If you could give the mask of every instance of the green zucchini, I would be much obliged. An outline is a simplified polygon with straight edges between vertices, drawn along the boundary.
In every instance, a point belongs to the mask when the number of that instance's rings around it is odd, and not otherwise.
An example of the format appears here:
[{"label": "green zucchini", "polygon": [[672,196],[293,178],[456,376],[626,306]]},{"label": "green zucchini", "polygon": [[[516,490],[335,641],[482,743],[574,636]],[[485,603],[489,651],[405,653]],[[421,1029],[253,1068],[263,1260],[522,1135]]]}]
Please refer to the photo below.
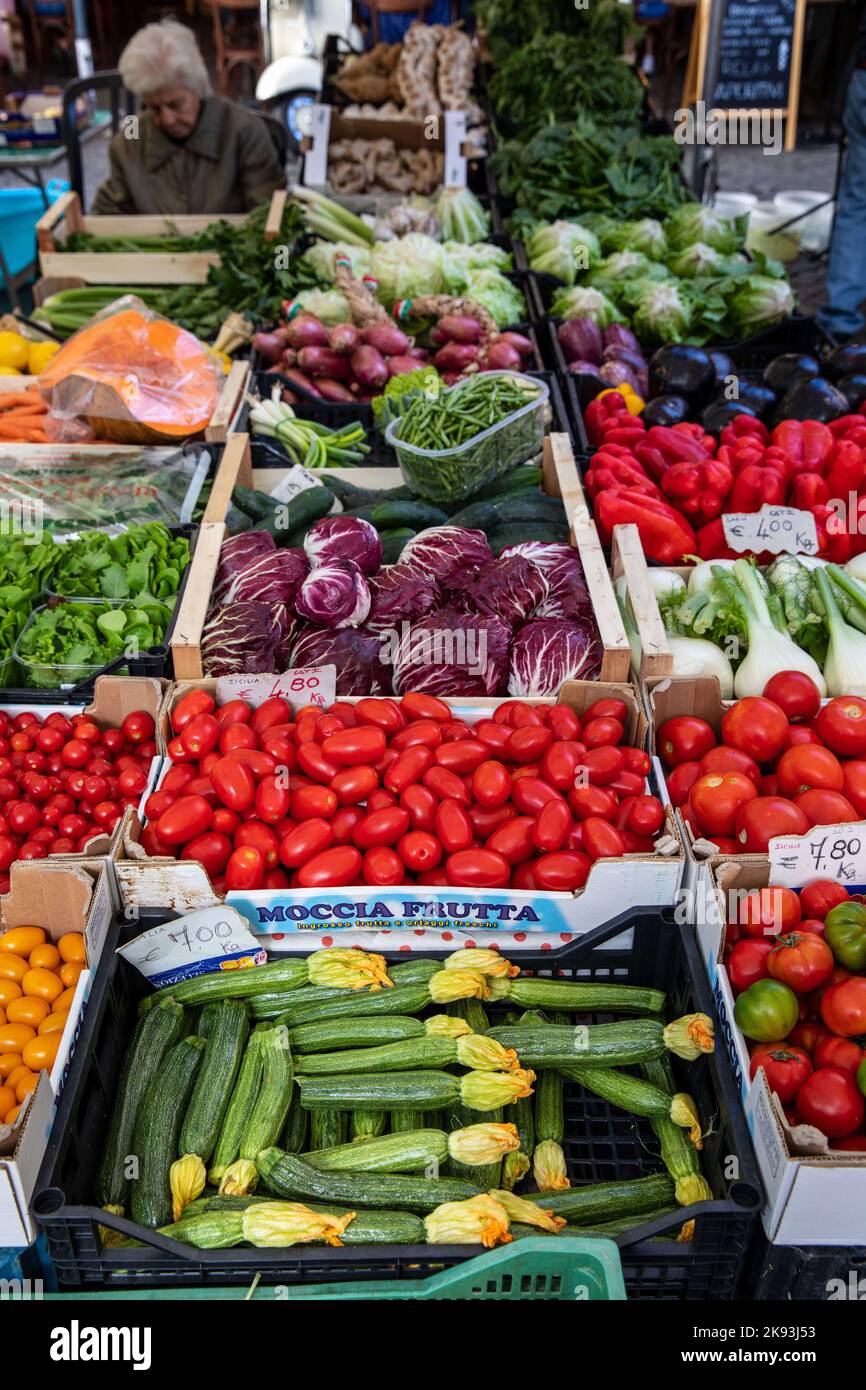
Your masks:
[{"label": "green zucchini", "polygon": [[138,1174],[131,1184],[131,1218],[142,1225],[152,1228],[169,1224],[172,1214],[169,1169],[177,1154],[180,1129],[205,1046],[205,1039],[189,1035],[170,1049],[149,1084],[136,1118],[132,1148],[138,1160]]},{"label": "green zucchini", "polygon": [[197,1154],[207,1166],[214,1151],[239,1072],[249,1029],[246,1005],[242,1001],[224,1000],[208,1006],[205,1011],[207,1031],[204,1057],[198,1070],[192,1096],[180,1131],[179,1150],[181,1154]]},{"label": "green zucchini", "polygon": [[396,500],[385,502],[381,502],[374,506],[371,519],[378,530],[387,530],[407,527],[416,531],[448,524],[448,514],[432,504],[419,500]]},{"label": "green zucchini", "polygon": [[308,963],[305,958],[286,958],[243,970],[211,972],[193,977],[146,997],[138,1008],[140,1013],[146,1012],[163,998],[171,997],[185,1006],[201,1005],[221,999],[249,999],[259,994],[276,990],[290,992],[309,985]]},{"label": "green zucchini", "polygon": [[[668,1118],[653,1118],[650,1123],[659,1141],[662,1160],[674,1183],[677,1202],[686,1207],[696,1202],[712,1200],[712,1190],[702,1174],[697,1150],[681,1127]],[[672,1096],[676,1090],[669,1058],[666,1056],[643,1064],[641,1069],[646,1080]]]},{"label": "green zucchini", "polygon": [[179,1038],[184,1018],[184,1009],[173,997],[166,995],[155,1008],[137,1020],[126,1054],[117,1087],[96,1182],[96,1193],[98,1204],[126,1206],[130,1182],[125,1169],[133,1152],[133,1136],[138,1112],[151,1081],[158,1073],[166,1052]]},{"label": "green zucchini", "polygon": [[[339,1237],[343,1245],[365,1245],[374,1244],[397,1245],[415,1245],[425,1243],[423,1221],[411,1212],[362,1209],[356,1211],[353,1219]],[[339,1216],[347,1215],[353,1208],[329,1203],[325,1205],[309,1202],[307,1206],[313,1211]]]},{"label": "green zucchini", "polygon": [[395,986],[402,986],[429,981],[432,977],[445,968],[442,962],[425,958],[418,958],[405,961],[392,965],[388,964],[388,974]]},{"label": "green zucchini", "polygon": [[[532,1155],[533,1176],[539,1190],[563,1189],[570,1186],[564,1152],[562,1147],[565,1135],[564,1108],[564,1077],[552,1067],[540,1070],[535,1090],[535,1118],[536,1146]],[[554,1014],[552,1021],[554,1025],[567,1025],[567,1015]]]},{"label": "green zucchini", "polygon": [[262,1084],[244,1130],[240,1146],[240,1158],[253,1161],[260,1151],[273,1145],[281,1134],[292,1099],[293,1063],[287,1028],[281,1024],[264,1031],[261,1038]]},{"label": "green zucchini", "polygon": [[219,1185],[227,1169],[239,1156],[241,1139],[259,1093],[262,1075],[261,1042],[263,1032],[267,1025],[256,1025],[248,1036],[238,1074],[222,1124],[212,1157],[208,1177],[211,1183]]},{"label": "green zucchini", "polygon": [[394,1134],[362,1139],[328,1150],[321,1150],[304,1156],[305,1162],[324,1172],[423,1174],[438,1171],[448,1158],[447,1135],[441,1130],[423,1128],[406,1134]]},{"label": "green zucchini", "polygon": [[523,464],[501,475],[492,482],[472,495],[469,501],[474,501],[508,495],[513,492],[530,488],[539,489],[543,481],[543,469],[535,464]]},{"label": "green zucchini", "polygon": [[366,1047],[330,1053],[308,1054],[299,1057],[297,1067],[299,1075],[347,1075],[364,1072],[399,1072],[429,1068],[437,1070],[459,1062],[457,1040],[447,1037],[421,1036],[376,1047]]},{"label": "green zucchini", "polygon": [[390,1129],[392,1134],[401,1134],[425,1128],[426,1112],[420,1110],[390,1111]]},{"label": "green zucchini", "polygon": [[293,1081],[291,1101],[287,1118],[279,1144],[286,1152],[303,1153],[307,1146],[307,1139],[309,1128],[310,1112],[304,1110],[300,1103],[300,1095],[298,1085]]},{"label": "green zucchini", "polygon": [[[471,1181],[484,1191],[494,1190],[498,1189],[502,1166],[502,1159],[483,1165],[468,1165],[448,1155],[447,1166],[444,1171],[451,1176]],[[478,1114],[459,1102],[445,1109],[445,1129],[450,1133],[478,1123]],[[484,1122],[501,1123],[504,1118],[504,1110],[500,1108],[484,1114]]]},{"label": "green zucchini", "polygon": [[634,1065],[665,1053],[664,1026],[651,1020],[638,1019],[626,1022],[582,1026],[506,1027],[491,1030],[490,1036],[505,1047],[518,1049],[522,1065],[538,1069],[568,1065],[587,1065],[597,1067]]},{"label": "green zucchini", "polygon": [[658,1013],[664,1009],[665,996],[662,991],[631,985],[609,984],[523,977],[508,981],[507,1000],[526,1009],[545,1008],[571,1012],[604,1012],[633,1014]]},{"label": "green zucchini", "polygon": [[464,1200],[479,1195],[480,1189],[469,1183],[451,1179],[434,1179],[376,1173],[371,1175],[320,1172],[298,1156],[286,1154],[274,1147],[260,1153],[257,1163],[263,1183],[278,1196],[294,1200],[314,1199],[325,1204],[331,1199],[352,1205],[390,1210],[406,1210],[426,1213],[446,1202]]},{"label": "green zucchini", "polygon": [[290,1030],[290,1040],[294,1054],[299,1055],[298,1069],[303,1070],[300,1055],[364,1047],[374,1047],[393,1042],[425,1036],[426,1032],[423,1021],[410,1016],[395,1016],[380,1018],[362,1018],[305,1024]]},{"label": "green zucchini", "polygon": [[368,992],[343,990],[340,998],[316,999],[312,998],[318,991],[312,988],[287,997],[285,1015],[289,1027],[293,1028],[303,1023],[330,1019],[419,1013],[432,1002],[429,990],[423,982]]},{"label": "green zucchini", "polygon": [[561,1191],[527,1194],[527,1200],[552,1211],[554,1215],[564,1217],[570,1224],[585,1225],[628,1217],[635,1217],[673,1202],[673,1184],[669,1176],[665,1174],[653,1174],[643,1178],[580,1186]]},{"label": "green zucchini", "polygon": [[322,1108],[304,1112],[310,1114],[310,1125],[309,1148],[311,1152],[341,1146],[347,1138],[348,1123],[347,1117],[342,1111],[331,1108]]},{"label": "green zucchini", "polygon": [[488,1016],[480,999],[469,998],[455,1001],[447,1006],[447,1012],[453,1016],[461,1018],[467,1023],[473,1033],[480,1034],[487,1034],[490,1027]]},{"label": "green zucchini", "polygon": [[[560,1067],[566,1079],[578,1082],[590,1091],[627,1112],[651,1119],[660,1118],[673,1118],[674,1103],[669,1095],[658,1087],[642,1079],[620,1071],[613,1067],[586,1067],[582,1066]],[[690,1120],[682,1126],[691,1127]]]},{"label": "green zucchini", "polygon": [[179,1222],[160,1227],[160,1234],[201,1249],[222,1249],[240,1245],[244,1240],[242,1226],[243,1212],[214,1211],[183,1218]]},{"label": "green zucchini", "polygon": [[394,564],[398,562],[406,545],[416,535],[415,531],[408,527],[401,527],[380,533],[380,539],[382,546],[382,565]]},{"label": "green zucchini", "polygon": [[321,1109],[368,1109],[385,1110],[443,1108],[458,1101],[460,1088],[458,1079],[443,1072],[426,1071],[420,1072],[386,1073],[346,1076],[298,1076],[302,1105],[314,1111]]},{"label": "green zucchini", "polygon": [[363,1109],[354,1109],[349,1116],[349,1126],[352,1142],[360,1142],[383,1135],[387,1126],[388,1118],[386,1112]]}]

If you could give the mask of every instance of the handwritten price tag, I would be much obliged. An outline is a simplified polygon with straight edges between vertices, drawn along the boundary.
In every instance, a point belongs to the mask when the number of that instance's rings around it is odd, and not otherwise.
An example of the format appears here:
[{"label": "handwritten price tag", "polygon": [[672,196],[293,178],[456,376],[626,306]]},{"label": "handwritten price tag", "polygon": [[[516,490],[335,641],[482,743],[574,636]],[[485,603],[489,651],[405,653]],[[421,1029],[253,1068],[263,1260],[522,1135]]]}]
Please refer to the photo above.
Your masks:
[{"label": "handwritten price tag", "polygon": [[303,491],[322,486],[322,483],[300,464],[294,464],[285,474],[280,481],[271,491],[269,495],[275,502],[286,503]]},{"label": "handwritten price tag", "polygon": [[332,665],[322,667],[292,669],[282,674],[246,675],[232,675],[219,678],[217,684],[217,704],[221,705],[233,699],[244,699],[256,708],[270,698],[281,697],[289,703],[294,712],[308,703],[327,707],[335,701],[336,668]]},{"label": "handwritten price tag", "polygon": [[817,878],[830,878],[849,888],[866,884],[866,821],[855,823],[815,827],[805,836],[777,837],[769,842],[770,883],[776,886],[798,888]]},{"label": "handwritten price tag", "polygon": [[780,506],[765,505],[757,512],[745,512],[727,513],[722,516],[723,528],[726,544],[735,551],[760,553],[766,551],[776,554],[783,552],[813,556],[817,555],[819,548],[814,517],[807,511]]},{"label": "handwritten price tag", "polygon": [[266,957],[255,937],[251,934],[248,920],[232,907],[223,905],[198,910],[149,930],[117,951],[158,987],[206,972],[229,968],[237,969],[263,963]]}]

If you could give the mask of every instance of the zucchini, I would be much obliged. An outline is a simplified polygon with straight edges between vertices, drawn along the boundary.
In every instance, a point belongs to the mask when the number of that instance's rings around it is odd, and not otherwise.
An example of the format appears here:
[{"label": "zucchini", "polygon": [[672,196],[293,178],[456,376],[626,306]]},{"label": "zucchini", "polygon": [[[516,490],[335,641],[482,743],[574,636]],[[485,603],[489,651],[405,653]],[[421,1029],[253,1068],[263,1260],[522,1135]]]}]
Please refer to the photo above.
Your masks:
[{"label": "zucchini", "polygon": [[318,1109],[308,1112],[302,1105],[299,1093],[297,1099],[301,1109],[310,1114],[310,1125],[309,1148],[311,1152],[341,1146],[346,1140],[348,1127],[347,1116],[341,1111],[328,1108]]},{"label": "zucchini", "polygon": [[[358,1210],[349,1224],[339,1237],[342,1245],[363,1245],[374,1244],[397,1245],[416,1245],[425,1243],[424,1227],[421,1218],[405,1211],[371,1210]],[[311,1202],[306,1204],[314,1211],[339,1216],[347,1215],[353,1208],[331,1204],[323,1205]]]},{"label": "zucchini", "polygon": [[457,1041],[447,1037],[423,1036],[386,1044],[378,1047],[366,1047],[330,1053],[308,1054],[299,1057],[297,1067],[299,1075],[347,1075],[365,1072],[399,1072],[429,1068],[440,1069],[459,1062]]},{"label": "zucchini", "polygon": [[286,1154],[274,1147],[260,1153],[257,1164],[263,1183],[278,1196],[294,1200],[313,1199],[325,1204],[331,1199],[354,1206],[413,1211],[425,1213],[446,1202],[464,1200],[479,1195],[480,1189],[469,1183],[451,1179],[436,1179],[380,1174],[370,1175],[320,1172],[298,1156]]},{"label": "zucchini", "polygon": [[408,527],[404,527],[390,530],[380,533],[380,538],[382,546],[382,565],[397,564],[407,543],[415,536],[416,532]]},{"label": "zucchini", "polygon": [[423,982],[379,990],[374,993],[358,991],[341,991],[339,998],[312,998],[319,992],[313,988],[287,997],[284,1013],[289,1027],[293,1028],[303,1023],[328,1019],[419,1013],[432,1002],[429,990]]},{"label": "zucchini", "polygon": [[447,1012],[453,1016],[461,1018],[466,1022],[473,1033],[485,1035],[488,1033],[490,1026],[488,1017],[481,1001],[475,998],[469,998],[455,1001],[448,1005]]},{"label": "zucchini", "polygon": [[554,1215],[564,1217],[571,1224],[584,1225],[637,1216],[673,1202],[673,1184],[668,1174],[653,1174],[643,1178],[572,1187],[566,1191],[546,1192],[528,1194],[527,1200],[552,1211]]},{"label": "zucchini", "polygon": [[249,1034],[235,1085],[223,1119],[208,1175],[209,1181],[215,1185],[219,1185],[227,1169],[238,1158],[242,1136],[260,1089],[262,1076],[261,1041],[264,1025],[257,1025]]},{"label": "zucchini", "polygon": [[504,1046],[518,1050],[522,1065],[534,1068],[553,1068],[566,1065],[602,1067],[634,1065],[664,1054],[664,1025],[648,1019],[638,1019],[627,1022],[565,1027],[553,1025],[505,1027],[492,1029],[489,1036]]},{"label": "zucchini", "polygon": [[292,1099],[293,1075],[293,1064],[287,1028],[280,1024],[263,1032],[260,1041],[262,1065],[262,1084],[243,1133],[240,1148],[240,1158],[253,1161],[259,1152],[275,1143],[283,1129]]},{"label": "zucchini", "polygon": [[[680,1205],[687,1206],[696,1202],[712,1200],[712,1191],[701,1171],[697,1150],[681,1127],[668,1118],[654,1118],[650,1121],[660,1144],[661,1157],[669,1174],[674,1181],[676,1200]],[[675,1085],[668,1056],[666,1056],[643,1064],[641,1068],[645,1079],[670,1095],[674,1095]]]},{"label": "zucchini", "polygon": [[410,528],[415,531],[447,524],[449,519],[447,513],[427,502],[412,499],[381,502],[373,507],[371,521],[378,530],[390,530],[400,528]]},{"label": "zucchini", "polygon": [[435,975],[445,968],[442,962],[425,958],[412,959],[388,966],[388,974],[395,986],[401,986],[429,981]]},{"label": "zucchini", "polygon": [[[564,1078],[557,1070],[549,1068],[541,1071],[538,1077],[535,1094],[535,1126],[537,1143],[532,1155],[533,1177],[539,1189],[543,1191],[570,1187],[565,1157],[562,1147],[565,1135],[564,1108]],[[554,1015],[553,1024],[561,1024],[567,1021],[565,1015]]]},{"label": "zucchini", "polygon": [[472,495],[470,501],[507,496],[513,492],[530,488],[538,490],[543,483],[543,471],[541,467],[528,463],[512,469],[501,475],[492,482]]},{"label": "zucchini", "polygon": [[387,1126],[388,1116],[385,1112],[356,1109],[351,1112],[349,1118],[349,1125],[352,1142],[360,1142],[383,1135]]},{"label": "zucchini", "polygon": [[392,1134],[396,1135],[411,1132],[425,1127],[426,1112],[419,1110],[409,1110],[405,1111],[394,1111],[390,1113],[390,1129]]},{"label": "zucchini", "polygon": [[[448,1175],[471,1181],[484,1191],[494,1190],[498,1188],[502,1167],[502,1158],[492,1163],[481,1165],[469,1165],[449,1156],[446,1171]],[[459,1102],[445,1110],[445,1126],[447,1131],[452,1132],[478,1123],[478,1114]],[[501,1123],[504,1118],[504,1110],[500,1108],[484,1115],[484,1122]]]},{"label": "zucchini", "polygon": [[303,1153],[307,1146],[310,1112],[304,1110],[300,1103],[299,1087],[293,1081],[292,1092],[292,1097],[287,1118],[279,1144],[287,1152]]},{"label": "zucchini", "polygon": [[248,998],[270,991],[293,991],[309,984],[307,959],[285,958],[280,960],[242,970],[212,972],[196,976],[148,996],[139,1007],[139,1012],[145,1012],[161,1000],[169,997],[186,1006],[200,1005],[218,1000]]},{"label": "zucchini", "polygon": [[[373,1047],[425,1036],[426,1032],[423,1021],[410,1016],[397,1016],[380,1018],[364,1018],[305,1024],[290,1030],[290,1041],[295,1054],[309,1054],[361,1047]],[[297,1070],[305,1070],[300,1056]]]},{"label": "zucchini", "polygon": [[[560,1067],[566,1078],[577,1082],[595,1094],[630,1113],[652,1119],[673,1119],[673,1099],[658,1087],[642,1079],[620,1071],[613,1067],[586,1067],[582,1066]],[[682,1127],[690,1128],[692,1122],[691,1118]]]},{"label": "zucchini", "polygon": [[165,1053],[179,1039],[184,1019],[184,1009],[174,998],[166,995],[157,1007],[137,1020],[126,1054],[117,1087],[96,1182],[96,1196],[100,1205],[126,1206],[130,1180],[125,1171],[133,1151],[133,1138],[138,1112],[151,1081],[157,1075]]},{"label": "zucchini", "polygon": [[205,1008],[207,1030],[204,1057],[198,1070],[192,1095],[180,1132],[179,1153],[198,1155],[206,1165],[213,1154],[240,1069],[249,1028],[246,1005],[241,1001],[223,1000]]},{"label": "zucchini", "polygon": [[205,1046],[205,1039],[189,1035],[170,1049],[149,1084],[136,1119],[132,1147],[138,1161],[138,1174],[131,1184],[131,1214],[133,1220],[146,1227],[153,1228],[168,1224],[173,1216],[169,1176],[170,1166],[177,1154],[179,1132]]},{"label": "zucchini", "polygon": [[305,1161],[322,1172],[334,1172],[422,1174],[437,1170],[448,1158],[447,1136],[440,1130],[422,1128],[411,1132],[356,1140],[352,1143],[306,1155]]},{"label": "zucchini", "polygon": [[458,1078],[439,1071],[418,1072],[363,1074],[348,1076],[298,1076],[302,1106],[314,1111],[333,1108],[341,1109],[412,1110],[449,1107],[459,1100],[460,1086]]},{"label": "zucchini", "polygon": [[183,1218],[178,1222],[161,1228],[160,1233],[178,1241],[203,1249],[213,1250],[229,1248],[243,1243],[242,1212],[214,1211]]},{"label": "zucchini", "polygon": [[663,1011],[666,997],[662,991],[638,986],[579,982],[575,981],[519,977],[508,982],[507,1000],[526,1009],[546,1008],[571,1012],[656,1013]]}]

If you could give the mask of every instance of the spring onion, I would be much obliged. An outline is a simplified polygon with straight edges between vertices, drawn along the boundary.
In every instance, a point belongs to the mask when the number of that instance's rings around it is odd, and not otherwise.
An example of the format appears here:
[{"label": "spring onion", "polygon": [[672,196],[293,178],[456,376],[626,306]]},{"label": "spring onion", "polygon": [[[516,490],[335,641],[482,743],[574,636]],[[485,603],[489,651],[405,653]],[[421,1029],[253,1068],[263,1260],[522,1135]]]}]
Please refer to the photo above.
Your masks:
[{"label": "spring onion", "polygon": [[249,420],[253,434],[275,438],[285,449],[292,461],[313,469],[358,464],[369,449],[365,442],[365,432],[360,422],[353,422],[336,431],[314,421],[298,419],[290,406],[279,399],[280,388],[275,386],[270,400],[259,401],[252,398]]}]

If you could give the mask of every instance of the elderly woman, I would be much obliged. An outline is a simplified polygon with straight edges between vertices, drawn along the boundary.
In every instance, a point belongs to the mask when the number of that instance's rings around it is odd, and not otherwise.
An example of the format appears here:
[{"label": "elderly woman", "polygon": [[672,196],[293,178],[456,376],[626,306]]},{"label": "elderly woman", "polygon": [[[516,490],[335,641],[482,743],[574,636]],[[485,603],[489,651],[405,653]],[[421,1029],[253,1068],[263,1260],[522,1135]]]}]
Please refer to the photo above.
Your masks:
[{"label": "elderly woman", "polygon": [[207,70],[191,29],[170,19],[143,27],[120,54],[119,69],[125,84],[141,100],[138,120],[124,122],[110,146],[110,175],[98,190],[91,210],[95,214],[216,214],[245,212],[268,200],[274,191],[286,185],[286,176],[267,126],[258,115],[211,93]]}]

